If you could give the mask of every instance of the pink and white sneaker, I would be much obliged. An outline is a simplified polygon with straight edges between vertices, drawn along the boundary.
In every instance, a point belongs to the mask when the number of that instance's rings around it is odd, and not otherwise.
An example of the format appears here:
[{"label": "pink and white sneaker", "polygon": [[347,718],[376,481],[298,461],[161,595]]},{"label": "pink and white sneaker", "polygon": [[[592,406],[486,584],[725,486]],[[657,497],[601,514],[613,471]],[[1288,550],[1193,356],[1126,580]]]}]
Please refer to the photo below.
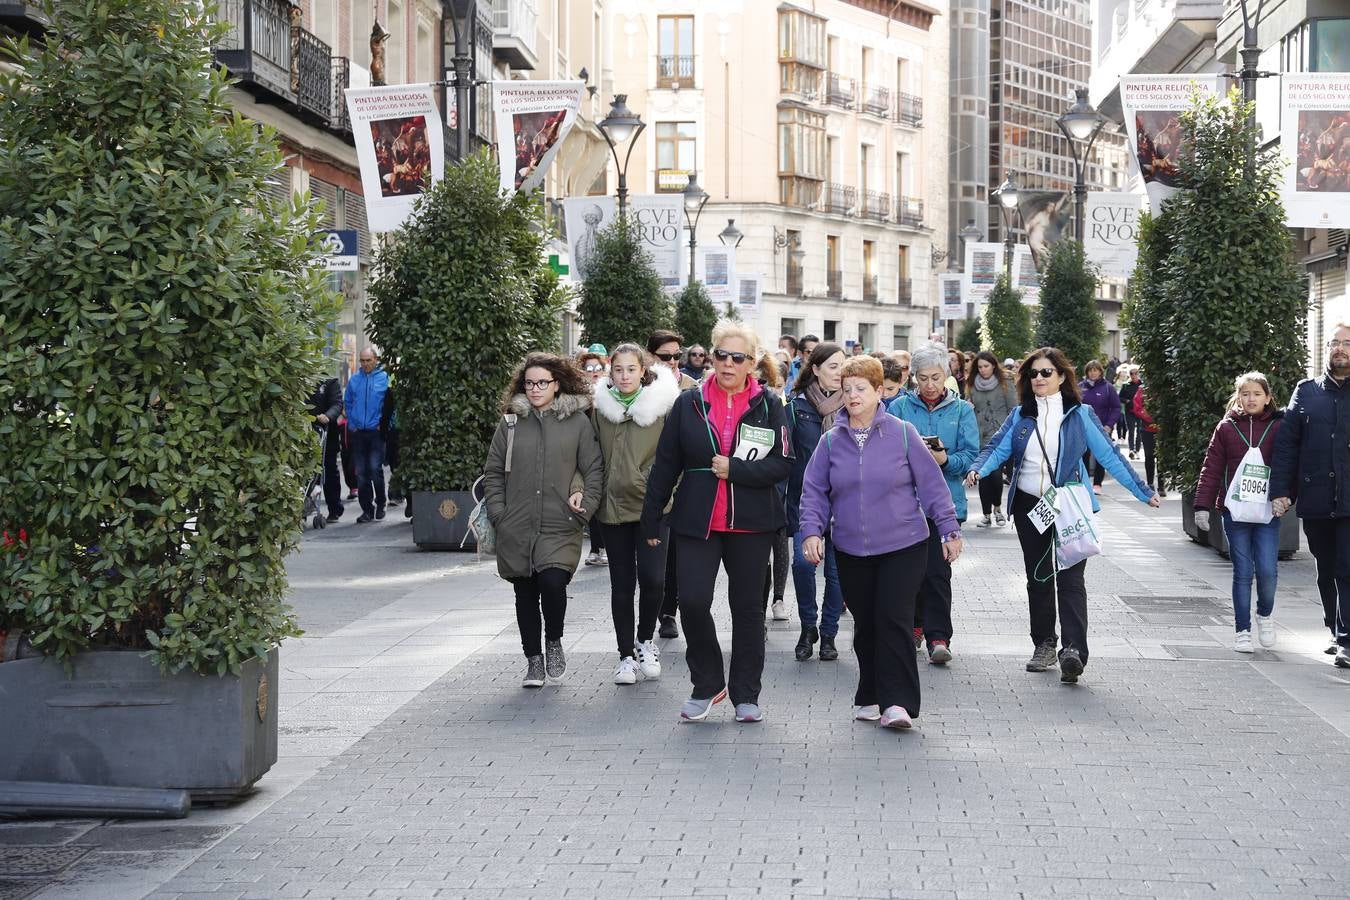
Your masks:
[{"label": "pink and white sneaker", "polygon": [[890,706],[882,714],[879,721],[880,728],[907,729],[912,727],[912,721],[906,710],[899,706]]}]

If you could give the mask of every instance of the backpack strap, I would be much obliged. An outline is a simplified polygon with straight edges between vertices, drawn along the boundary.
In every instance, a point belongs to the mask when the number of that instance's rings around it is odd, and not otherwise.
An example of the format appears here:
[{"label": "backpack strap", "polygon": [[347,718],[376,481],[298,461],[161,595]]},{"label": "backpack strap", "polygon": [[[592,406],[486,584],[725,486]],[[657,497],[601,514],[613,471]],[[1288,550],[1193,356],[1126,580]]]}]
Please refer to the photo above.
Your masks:
[{"label": "backpack strap", "polygon": [[514,431],[518,418],[516,414],[512,413],[506,413],[503,418],[507,426],[507,442],[505,460],[504,473],[509,474],[511,470],[512,464],[514,437]]}]

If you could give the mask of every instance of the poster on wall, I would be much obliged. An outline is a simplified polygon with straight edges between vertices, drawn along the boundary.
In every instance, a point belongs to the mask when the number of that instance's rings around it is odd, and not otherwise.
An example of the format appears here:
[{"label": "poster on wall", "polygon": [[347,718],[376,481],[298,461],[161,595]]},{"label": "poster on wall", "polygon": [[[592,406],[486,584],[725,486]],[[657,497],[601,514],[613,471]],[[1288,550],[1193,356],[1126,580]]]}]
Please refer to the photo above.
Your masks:
[{"label": "poster on wall", "polygon": [[1120,97],[1130,144],[1135,156],[1153,214],[1158,215],[1165,200],[1180,190],[1179,171],[1181,148],[1180,114],[1190,107],[1192,93],[1197,90],[1212,95],[1220,90],[1220,77],[1211,75],[1133,75],[1120,78]]},{"label": "poster on wall", "polygon": [[1003,272],[1003,244],[991,242],[968,242],[966,246],[965,261],[965,275],[967,283],[967,293],[969,302],[980,303],[986,302],[995,285],[998,277]]},{"label": "poster on wall", "polygon": [[1143,203],[1140,195],[1130,192],[1089,192],[1085,201],[1084,248],[1088,260],[1098,266],[1103,276],[1126,278],[1132,275],[1138,255],[1136,240],[1139,214]]},{"label": "poster on wall", "polygon": [[964,295],[965,277],[960,274],[939,274],[938,279],[939,285],[940,305],[939,318],[943,320],[965,319],[966,304]]},{"label": "poster on wall", "polygon": [[737,276],[736,283],[736,308],[742,319],[751,320],[758,317],[760,308],[763,278],[760,274],[745,274]]},{"label": "poster on wall", "polygon": [[580,81],[492,81],[492,90],[502,191],[531,191],[540,185],[549,166],[558,153],[575,120],[585,92],[585,84]]},{"label": "poster on wall", "polygon": [[697,249],[696,277],[704,286],[710,299],[716,304],[732,299],[735,283],[734,247],[713,246]]},{"label": "poster on wall", "polygon": [[444,170],[444,132],[435,100],[436,89],[430,84],[404,85],[346,89],[346,98],[359,164],[368,225],[372,232],[385,232],[397,229],[409,216],[416,201],[431,183],[439,181]]},{"label": "poster on wall", "polygon": [[1022,293],[1022,301],[1024,305],[1038,305],[1040,298],[1040,275],[1036,266],[1034,255],[1027,244],[1019,244],[1015,246],[1013,261],[1013,289]]},{"label": "poster on wall", "polygon": [[1320,74],[1287,74],[1283,76],[1283,106],[1281,146],[1293,162],[1285,171],[1282,195],[1289,227],[1344,228],[1350,226],[1350,73],[1324,73]]},{"label": "poster on wall", "polygon": [[[682,225],[682,194],[631,195],[628,200],[629,214],[667,293],[677,292],[688,274],[685,256],[685,237]],[[563,199],[565,225],[571,263],[571,279],[576,282],[584,282],[592,266],[592,259],[599,234],[613,223],[617,212],[616,199],[611,196],[582,196]]]}]

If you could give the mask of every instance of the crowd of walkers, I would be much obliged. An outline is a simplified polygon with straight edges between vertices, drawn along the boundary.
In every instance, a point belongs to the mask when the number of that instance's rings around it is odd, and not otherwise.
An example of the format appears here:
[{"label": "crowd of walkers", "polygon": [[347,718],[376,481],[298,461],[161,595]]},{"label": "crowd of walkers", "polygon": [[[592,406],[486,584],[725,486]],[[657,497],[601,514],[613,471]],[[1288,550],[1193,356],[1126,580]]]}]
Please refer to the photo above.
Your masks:
[{"label": "crowd of walkers", "polygon": [[[563,641],[568,585],[580,562],[586,529],[605,551],[618,662],[612,680],[623,686],[662,675],[658,638],[684,636],[692,690],[679,716],[696,723],[729,697],[737,722],[759,723],[768,616],[786,620],[785,584],[791,574],[802,632],[793,652],[799,661],[835,661],[840,619],[849,612],[859,672],[853,717],[887,727],[908,728],[921,709],[919,658],[939,667],[953,660],[952,565],[961,557],[968,488],[979,486],[980,528],[1003,528],[1011,519],[1024,559],[1033,673],[1058,668],[1062,683],[1077,683],[1089,661],[1086,561],[1098,552],[1098,494],[1108,473],[1140,502],[1156,507],[1163,495],[1152,458],[1157,427],[1148,413],[1146,388],[1136,367],[1090,361],[1081,377],[1057,348],[1036,349],[1019,362],[927,344],[910,353],[863,354],[808,334],[767,353],[752,327],[721,320],[706,350],[667,330],[611,350],[595,344],[576,360],[536,352],[522,362],[507,392],[484,472],[485,504],[497,534],[498,573],[513,584],[528,688],[565,677]],[[1337,665],[1350,665],[1346,627],[1350,583],[1350,505],[1332,481],[1350,479],[1350,451],[1330,445],[1329,436],[1350,425],[1350,404],[1340,405],[1341,379],[1350,375],[1350,331],[1339,332],[1327,376],[1302,383],[1283,415],[1265,377],[1255,371],[1238,377],[1227,413],[1215,429],[1195,499],[1197,524],[1208,530],[1211,510],[1220,518],[1232,554],[1236,650],[1251,653],[1250,586],[1257,585],[1256,643],[1271,648],[1279,520],[1302,491],[1301,516],[1315,558]],[[732,627],[727,661],[712,616],[718,571],[726,572]],[[1143,450],[1147,478],[1140,478],[1128,461]]]}]

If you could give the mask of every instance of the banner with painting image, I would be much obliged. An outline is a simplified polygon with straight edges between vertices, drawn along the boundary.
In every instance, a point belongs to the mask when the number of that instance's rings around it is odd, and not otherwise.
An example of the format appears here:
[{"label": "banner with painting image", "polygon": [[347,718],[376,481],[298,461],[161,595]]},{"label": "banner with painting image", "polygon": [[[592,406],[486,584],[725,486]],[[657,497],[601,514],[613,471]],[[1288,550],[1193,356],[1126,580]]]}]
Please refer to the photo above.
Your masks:
[{"label": "banner with painting image", "polygon": [[359,164],[368,225],[372,232],[385,232],[397,229],[411,213],[416,200],[444,174],[444,133],[435,99],[436,91],[430,83],[347,89],[346,98]]},{"label": "banner with painting image", "polygon": [[1212,75],[1131,75],[1120,78],[1120,98],[1129,139],[1153,214],[1160,214],[1163,202],[1180,190],[1181,127],[1179,120],[1182,113],[1190,108],[1194,91],[1211,94],[1220,92],[1221,77]]},{"label": "banner with painting image", "polygon": [[492,86],[501,186],[504,192],[531,191],[541,184],[549,166],[558,153],[562,143],[574,123],[586,90],[582,81],[493,81]]},{"label": "banner with painting image", "polygon": [[1286,168],[1282,194],[1288,226],[1312,228],[1350,228],[1350,73],[1323,73],[1319,74],[1287,74],[1283,76],[1283,107],[1281,145],[1292,164]]}]

